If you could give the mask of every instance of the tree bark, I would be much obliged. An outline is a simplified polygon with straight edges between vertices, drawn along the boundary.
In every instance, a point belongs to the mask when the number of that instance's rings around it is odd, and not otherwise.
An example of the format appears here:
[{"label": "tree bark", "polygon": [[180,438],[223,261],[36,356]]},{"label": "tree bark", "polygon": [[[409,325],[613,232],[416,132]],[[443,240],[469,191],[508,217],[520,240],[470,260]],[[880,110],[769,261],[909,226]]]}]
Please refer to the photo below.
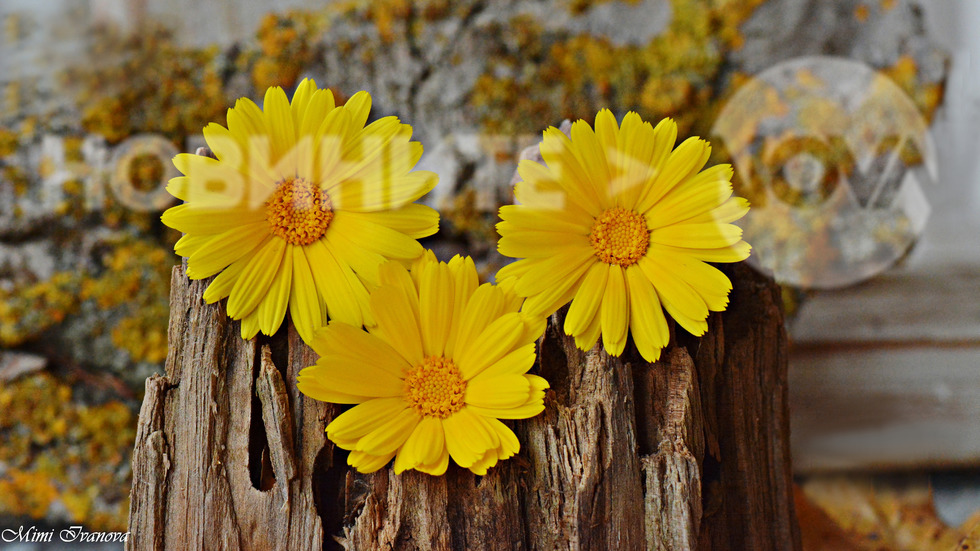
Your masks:
[{"label": "tree bark", "polygon": [[303,397],[296,388],[296,374],[317,359],[290,326],[274,337],[242,341],[238,323],[228,319],[223,304],[206,305],[201,298],[207,281],[188,281],[181,266],[173,274],[169,356],[165,376],[148,379],[136,442],[128,550],[226,549],[288,550],[305,549],[540,549],[734,549],[800,549],[792,498],[788,440],[786,349],[778,287],[744,265],[728,269],[734,285],[729,311],[710,317],[708,334],[699,339],[677,330],[660,361],[649,365],[630,344],[622,358],[611,358],[599,347],[583,353],[561,332],[564,310],[554,315],[539,345],[539,373],[551,382],[543,415],[512,423],[522,444],[521,452],[480,477],[452,465],[443,478],[411,472],[396,477],[389,466],[369,476],[353,472],[345,464],[345,454],[325,439],[323,428],[341,409]]}]

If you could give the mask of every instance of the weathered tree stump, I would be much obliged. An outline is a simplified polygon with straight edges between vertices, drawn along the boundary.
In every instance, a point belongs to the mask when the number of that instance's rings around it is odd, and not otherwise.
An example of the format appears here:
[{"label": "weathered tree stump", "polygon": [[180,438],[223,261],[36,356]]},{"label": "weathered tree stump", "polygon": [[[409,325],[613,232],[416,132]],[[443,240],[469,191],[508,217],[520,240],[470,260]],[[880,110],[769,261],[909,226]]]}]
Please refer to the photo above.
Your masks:
[{"label": "weathered tree stump", "polygon": [[322,430],[342,409],[301,396],[294,383],[299,370],[314,363],[315,356],[290,326],[274,337],[242,341],[237,323],[228,319],[223,304],[206,305],[201,298],[207,281],[188,281],[182,268],[174,269],[171,299],[170,350],[165,376],[148,379],[135,448],[129,548],[142,550],[235,549],[278,550],[321,549],[626,549],[800,549],[792,498],[787,416],[786,349],[778,287],[743,265],[728,270],[735,286],[728,312],[711,315],[708,334],[698,339],[678,331],[658,363],[645,363],[631,346],[619,360],[597,348],[583,353],[560,331],[564,310],[553,316],[539,346],[539,373],[552,383],[543,415],[513,424],[522,444],[521,452],[480,477],[451,465],[446,477],[433,477],[412,471],[396,477],[389,466],[369,476],[354,472],[345,465],[346,452],[334,448]]}]

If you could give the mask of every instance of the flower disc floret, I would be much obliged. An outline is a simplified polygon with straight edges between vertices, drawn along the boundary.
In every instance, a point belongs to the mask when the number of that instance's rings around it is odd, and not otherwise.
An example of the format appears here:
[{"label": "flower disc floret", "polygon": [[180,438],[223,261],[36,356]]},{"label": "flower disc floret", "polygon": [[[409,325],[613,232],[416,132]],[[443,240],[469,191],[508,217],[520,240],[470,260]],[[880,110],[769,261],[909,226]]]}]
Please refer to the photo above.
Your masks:
[{"label": "flower disc floret", "polygon": [[333,217],[332,206],[328,195],[311,182],[301,178],[290,178],[278,183],[275,191],[266,202],[266,218],[272,232],[292,245],[305,246],[319,240],[326,232]]},{"label": "flower disc floret", "polygon": [[600,260],[608,264],[617,264],[624,267],[630,266],[634,264],[645,255],[649,245],[649,238],[650,234],[643,216],[635,212],[620,207],[604,210],[596,220],[591,229],[589,238],[596,255]]},{"label": "flower disc floret", "polygon": [[467,385],[455,363],[448,357],[425,357],[423,363],[408,372],[405,381],[405,390],[406,400],[412,408],[424,417],[433,417],[443,419],[462,409]]}]

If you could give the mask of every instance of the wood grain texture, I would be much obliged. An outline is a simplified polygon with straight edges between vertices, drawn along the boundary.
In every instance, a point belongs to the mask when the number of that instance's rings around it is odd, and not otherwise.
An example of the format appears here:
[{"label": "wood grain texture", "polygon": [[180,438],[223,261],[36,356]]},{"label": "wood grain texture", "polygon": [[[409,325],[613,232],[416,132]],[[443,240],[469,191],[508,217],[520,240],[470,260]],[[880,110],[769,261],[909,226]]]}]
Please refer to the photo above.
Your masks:
[{"label": "wood grain texture", "polygon": [[786,399],[786,337],[782,327],[777,287],[748,268],[737,266],[730,270],[735,286],[729,311],[710,317],[710,331],[700,340],[678,331],[658,363],[645,363],[631,344],[621,358],[609,357],[600,347],[581,352],[561,330],[565,310],[555,314],[539,344],[539,373],[551,382],[543,415],[513,424],[523,451],[481,477],[452,465],[443,478],[410,472],[397,477],[389,467],[368,476],[351,471],[345,464],[345,454],[324,439],[323,428],[340,410],[302,396],[295,387],[296,374],[317,359],[291,327],[272,338],[244,341],[239,336],[239,324],[228,319],[221,304],[207,305],[200,299],[208,281],[188,281],[181,266],[173,272],[170,354],[166,376],[149,378],[136,441],[129,550],[228,549],[583,550],[596,549],[800,549],[791,492]]},{"label": "wood grain texture", "polygon": [[165,376],[149,378],[137,432],[130,521],[132,536],[127,549],[250,549],[273,550],[322,549],[325,530],[315,503],[314,466],[326,471],[332,458],[316,463],[328,444],[322,429],[335,410],[330,406],[303,398],[294,384],[299,369],[314,362],[316,358],[291,327],[262,342],[241,340],[239,324],[228,319],[223,304],[206,305],[201,298],[208,281],[188,281],[182,266],[174,269],[171,292],[170,352]]}]

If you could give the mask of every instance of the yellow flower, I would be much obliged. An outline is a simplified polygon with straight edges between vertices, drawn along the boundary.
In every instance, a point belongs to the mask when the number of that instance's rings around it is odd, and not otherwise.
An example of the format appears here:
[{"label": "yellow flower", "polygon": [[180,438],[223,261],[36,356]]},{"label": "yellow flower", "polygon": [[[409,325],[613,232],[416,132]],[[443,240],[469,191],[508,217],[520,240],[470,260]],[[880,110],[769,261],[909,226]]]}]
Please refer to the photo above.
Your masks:
[{"label": "yellow flower", "polygon": [[290,104],[282,88],[270,88],[264,98],[264,111],[244,97],[227,113],[228,129],[213,123],[204,128],[204,137],[217,159],[187,154],[176,155],[174,163],[185,176],[172,179],[167,190],[185,203],[165,211],[162,222],[186,234],[175,246],[176,253],[188,258],[188,277],[198,280],[218,274],[203,295],[209,304],[228,297],[227,312],[234,319],[241,319],[242,338],[251,338],[260,330],[268,336],[278,331],[287,309],[299,333],[307,342],[327,318],[359,326],[374,323],[368,307],[368,289],[378,283],[378,268],[387,258],[410,262],[424,253],[416,239],[437,232],[438,212],[414,202],[434,187],[438,176],[428,171],[411,171],[423,153],[421,144],[410,141],[412,128],[389,116],[365,126],[371,106],[370,94],[359,91],[343,106],[336,106],[331,91],[318,89],[313,80],[304,80],[298,87]]},{"label": "yellow flower", "polygon": [[673,150],[677,133],[676,123],[666,118],[654,128],[631,111],[619,127],[611,111],[603,110],[597,114],[595,131],[583,120],[571,125],[571,139],[554,127],[546,130],[539,149],[546,165],[525,159],[517,167],[522,180],[514,189],[519,204],[501,207],[498,250],[503,255],[522,259],[499,270],[497,281],[512,279],[515,293],[528,298],[523,310],[533,314],[549,314],[571,301],[563,328],[583,350],[593,348],[601,334],[606,352],[618,356],[623,352],[629,330],[640,353],[648,361],[656,361],[670,337],[662,306],[685,329],[696,336],[706,332],[708,312],[725,310],[732,285],[726,275],[705,262],[738,262],[748,257],[750,246],[741,239],[741,229],[731,224],[748,211],[748,202],[732,195],[730,165],[719,165],[701,171],[709,156],[710,146],[702,140],[692,137]]},{"label": "yellow flower", "polygon": [[338,416],[326,427],[327,436],[341,448],[351,450],[348,463],[363,473],[376,471],[393,459],[396,474],[410,468],[438,476],[446,471],[450,456],[460,466],[482,475],[499,460],[508,459],[520,449],[516,436],[500,419],[524,419],[542,412],[546,380],[526,373],[535,362],[535,342],[545,328],[544,318],[520,313],[521,299],[497,286],[479,283],[473,260],[457,256],[447,264],[435,261],[434,256],[424,256],[409,272],[399,264],[390,261],[381,267],[381,285],[371,294],[370,302],[376,325],[367,331],[334,321],[317,333],[310,346],[321,356],[316,365],[302,370],[297,385],[304,394],[318,400],[358,405]]}]

